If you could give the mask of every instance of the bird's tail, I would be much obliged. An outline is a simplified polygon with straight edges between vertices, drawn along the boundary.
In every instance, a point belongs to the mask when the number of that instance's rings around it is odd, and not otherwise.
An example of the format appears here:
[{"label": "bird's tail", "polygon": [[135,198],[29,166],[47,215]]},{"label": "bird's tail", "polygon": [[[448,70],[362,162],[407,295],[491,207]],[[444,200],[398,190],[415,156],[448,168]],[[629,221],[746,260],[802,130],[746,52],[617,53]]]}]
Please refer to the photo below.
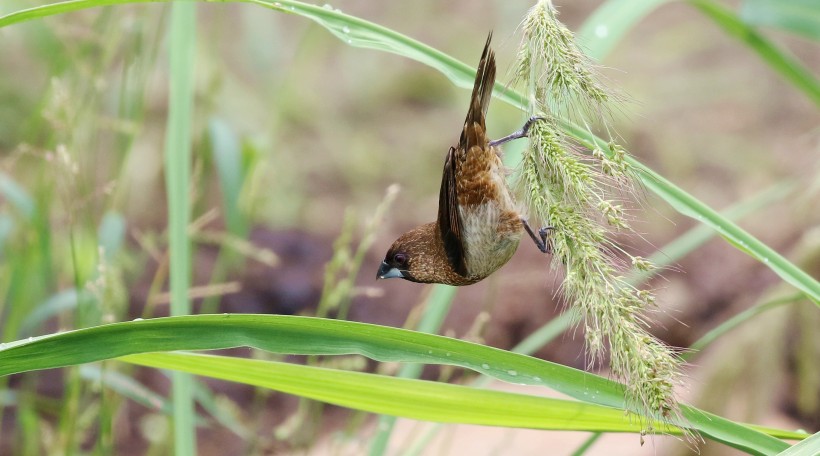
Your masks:
[{"label": "bird's tail", "polygon": [[483,148],[486,140],[485,119],[492,94],[496,73],[496,66],[494,53],[491,47],[492,31],[488,36],[478,67],[469,107],[460,141],[463,150],[468,151],[473,146],[477,145]]}]

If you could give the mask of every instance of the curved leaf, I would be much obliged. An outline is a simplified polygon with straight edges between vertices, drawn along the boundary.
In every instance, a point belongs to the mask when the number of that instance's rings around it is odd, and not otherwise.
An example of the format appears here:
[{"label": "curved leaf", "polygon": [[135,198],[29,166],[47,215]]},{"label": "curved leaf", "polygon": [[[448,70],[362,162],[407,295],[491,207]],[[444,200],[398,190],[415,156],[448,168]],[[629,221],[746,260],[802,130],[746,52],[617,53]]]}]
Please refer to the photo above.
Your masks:
[{"label": "curved leaf", "polygon": [[[290,316],[224,314],[172,317],[116,323],[13,342],[0,347],[0,375],[79,364],[147,352],[181,350],[200,350],[247,346],[284,354],[322,355],[361,354],[377,361],[452,365],[467,368],[508,382],[548,387],[581,401],[614,408],[632,410],[625,402],[622,385],[599,376],[527,356],[450,338],[400,329],[353,322]],[[787,444],[753,429],[685,405],[681,410],[690,428],[710,438],[754,454],[774,454],[787,448]],[[782,432],[777,436],[800,439],[802,434]]]},{"label": "curved leaf", "polygon": [[755,26],[773,26],[789,32],[802,35],[810,39],[820,41],[820,4],[815,0],[745,0],[742,5],[740,17],[745,23]]},{"label": "curved leaf", "polygon": [[[642,427],[639,423],[629,419],[622,410],[580,402],[466,387],[451,384],[269,361],[177,352],[173,353],[154,353],[128,356],[119,359],[126,362],[151,367],[169,369],[267,388],[357,410],[428,421],[557,430],[581,430],[615,432],[640,432]],[[681,430],[669,428],[669,433],[679,435]]]}]

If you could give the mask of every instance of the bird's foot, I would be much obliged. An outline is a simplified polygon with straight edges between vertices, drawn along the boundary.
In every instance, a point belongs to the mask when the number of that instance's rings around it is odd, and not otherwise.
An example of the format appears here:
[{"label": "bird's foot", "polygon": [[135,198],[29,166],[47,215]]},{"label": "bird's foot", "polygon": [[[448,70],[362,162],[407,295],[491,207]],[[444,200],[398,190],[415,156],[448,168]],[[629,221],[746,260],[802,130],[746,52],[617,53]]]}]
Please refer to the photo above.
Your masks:
[{"label": "bird's foot", "polygon": [[521,220],[526,232],[527,232],[540,251],[547,254],[552,254],[552,244],[548,233],[556,228],[549,226],[540,228],[538,231],[538,236],[533,232],[526,219],[522,218]]},{"label": "bird's foot", "polygon": [[488,145],[495,147],[510,141],[524,137],[528,137],[530,128],[534,123],[538,121],[543,121],[547,119],[539,116],[533,116],[528,119],[525,123],[521,129],[511,134],[496,140],[490,141]]}]

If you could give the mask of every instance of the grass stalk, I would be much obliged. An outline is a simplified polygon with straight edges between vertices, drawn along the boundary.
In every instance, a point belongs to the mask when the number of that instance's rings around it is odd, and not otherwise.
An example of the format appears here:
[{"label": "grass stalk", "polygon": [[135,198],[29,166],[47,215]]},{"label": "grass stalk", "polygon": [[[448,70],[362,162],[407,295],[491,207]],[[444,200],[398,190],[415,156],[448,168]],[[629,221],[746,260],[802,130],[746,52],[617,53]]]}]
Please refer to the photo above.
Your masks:
[{"label": "grass stalk", "polygon": [[[185,315],[190,313],[190,301],[188,295],[191,278],[191,249],[188,234],[188,224],[190,220],[190,204],[188,192],[191,170],[191,122],[193,102],[196,3],[180,2],[173,4],[171,13],[169,50],[170,78],[170,95],[165,148],[165,170],[168,199],[168,232],[170,256],[170,271],[171,315]],[[195,420],[193,393],[193,380],[189,374],[174,371],[172,377],[174,450],[176,455],[196,455]]]}]

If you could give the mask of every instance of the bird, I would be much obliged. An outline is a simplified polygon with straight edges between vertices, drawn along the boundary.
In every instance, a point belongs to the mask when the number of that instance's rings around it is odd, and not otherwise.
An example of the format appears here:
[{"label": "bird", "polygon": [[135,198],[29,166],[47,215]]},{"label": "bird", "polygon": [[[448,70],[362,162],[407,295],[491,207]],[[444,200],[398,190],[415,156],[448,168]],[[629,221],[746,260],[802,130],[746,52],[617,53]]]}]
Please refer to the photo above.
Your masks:
[{"label": "bird", "polygon": [[445,161],[440,189],[437,220],[414,228],[398,237],[388,250],[377,272],[377,279],[399,278],[416,283],[437,283],[458,286],[474,284],[484,279],[507,263],[516,250],[525,231],[543,253],[550,253],[551,249],[547,237],[550,227],[540,228],[537,236],[519,211],[512,193],[506,182],[506,170],[500,157],[502,143],[528,136],[531,125],[542,118],[533,116],[518,131],[497,140],[489,140],[486,129],[486,117],[495,81],[496,69],[495,56],[491,46],[492,32],[490,32],[480,59],[466,117],[457,145],[449,148]]}]

